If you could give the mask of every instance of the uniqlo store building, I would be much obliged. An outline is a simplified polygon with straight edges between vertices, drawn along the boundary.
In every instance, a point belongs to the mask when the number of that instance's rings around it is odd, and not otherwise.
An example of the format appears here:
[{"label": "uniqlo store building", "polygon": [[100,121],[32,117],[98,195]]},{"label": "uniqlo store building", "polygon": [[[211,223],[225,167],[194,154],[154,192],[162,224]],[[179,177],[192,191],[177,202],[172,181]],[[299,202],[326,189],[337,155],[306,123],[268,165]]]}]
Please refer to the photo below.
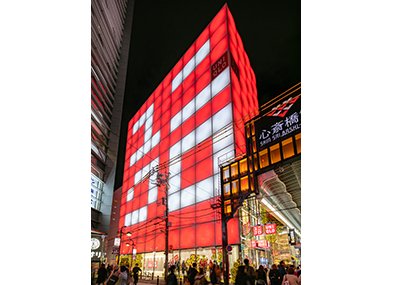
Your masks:
[{"label": "uniqlo store building", "polygon": [[[193,262],[197,262],[199,266],[205,266],[214,262],[222,263],[222,234],[221,215],[218,208],[214,207],[221,192],[220,166],[225,162],[247,153],[245,123],[259,114],[255,76],[228,7],[225,5],[205,29],[130,121],[128,127],[127,143],[119,223],[118,227],[122,234],[120,249],[120,262],[128,264],[138,262],[144,272],[162,276],[165,262],[165,211],[168,204],[169,233],[169,264],[177,265],[180,273],[185,265],[189,266]],[[242,207],[240,213],[228,221],[228,239],[231,266],[239,259],[246,256],[251,258],[254,264],[269,263],[268,243],[262,241],[256,228],[257,240],[250,239],[250,235],[255,231],[254,226],[260,224],[261,220],[253,219],[254,214],[266,208],[257,198],[247,200],[247,207]],[[157,185],[155,178],[157,172],[168,175],[168,188],[165,184]],[[168,190],[168,202],[164,201]],[[127,231],[132,233],[131,237],[126,235]]]}]

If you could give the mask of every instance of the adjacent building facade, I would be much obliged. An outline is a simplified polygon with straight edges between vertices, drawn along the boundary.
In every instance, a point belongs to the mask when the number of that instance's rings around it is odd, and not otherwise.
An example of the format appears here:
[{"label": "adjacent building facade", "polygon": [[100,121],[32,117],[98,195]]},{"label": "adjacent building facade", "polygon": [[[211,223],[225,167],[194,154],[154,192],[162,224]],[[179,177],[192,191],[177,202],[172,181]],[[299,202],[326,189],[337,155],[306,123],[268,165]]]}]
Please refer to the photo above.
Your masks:
[{"label": "adjacent building facade", "polygon": [[114,189],[114,175],[117,157],[120,127],[127,65],[132,22],[133,6],[134,1],[128,0],[111,1],[101,0],[93,0],[91,4],[91,216],[92,256],[92,269],[96,268],[98,263],[106,261],[106,242],[110,223],[112,200]]}]

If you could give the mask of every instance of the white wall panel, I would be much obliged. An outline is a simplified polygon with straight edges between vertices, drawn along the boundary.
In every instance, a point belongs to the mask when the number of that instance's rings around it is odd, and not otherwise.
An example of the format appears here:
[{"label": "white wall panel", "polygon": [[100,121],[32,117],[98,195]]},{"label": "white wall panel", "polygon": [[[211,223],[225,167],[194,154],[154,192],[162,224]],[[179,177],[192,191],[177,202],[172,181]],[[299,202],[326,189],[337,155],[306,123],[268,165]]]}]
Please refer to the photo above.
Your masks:
[{"label": "white wall panel", "polygon": [[212,122],[210,117],[208,120],[207,120],[198,127],[196,129],[196,145],[197,145],[206,139],[212,136]]},{"label": "white wall panel", "polygon": [[181,141],[182,143],[182,153],[183,153],[189,150],[193,147],[195,146],[195,130],[192,131],[192,132],[184,137],[183,138]]},{"label": "white wall panel", "polygon": [[133,187],[131,188],[127,191],[127,196],[126,200],[127,202],[133,199],[134,195],[134,189]]},{"label": "white wall panel", "polygon": [[137,221],[141,222],[145,221],[147,218],[147,206],[145,206],[139,209],[139,220]]},{"label": "white wall panel", "polygon": [[220,110],[220,111],[213,115],[213,134],[217,133],[216,132],[230,124],[232,124],[232,108],[231,103],[230,103]]},{"label": "white wall panel", "polygon": [[168,208],[169,212],[171,212],[179,209],[180,207],[180,191],[177,192],[172,194],[168,196]]},{"label": "white wall panel", "polygon": [[190,117],[195,113],[195,99],[193,99],[183,108],[182,113],[182,123],[183,123]]},{"label": "white wall panel", "polygon": [[213,197],[213,179],[214,178],[210,177],[206,179],[196,183],[196,199],[197,203],[203,201],[204,201]]},{"label": "white wall panel", "polygon": [[171,132],[175,130],[178,126],[179,127],[182,121],[182,113],[180,110],[176,115],[172,117],[170,124],[170,130]]},{"label": "white wall panel", "polygon": [[222,71],[220,75],[219,75],[213,80],[211,84],[212,86],[212,97],[214,97],[216,95],[228,85],[230,81],[230,70],[228,66],[224,71]]},{"label": "white wall panel", "polygon": [[196,97],[196,110],[198,110],[208,102],[211,100],[211,88],[210,84],[204,88]]},{"label": "white wall panel", "polygon": [[191,205],[195,204],[195,185],[192,185],[180,191],[181,195],[181,208]]}]

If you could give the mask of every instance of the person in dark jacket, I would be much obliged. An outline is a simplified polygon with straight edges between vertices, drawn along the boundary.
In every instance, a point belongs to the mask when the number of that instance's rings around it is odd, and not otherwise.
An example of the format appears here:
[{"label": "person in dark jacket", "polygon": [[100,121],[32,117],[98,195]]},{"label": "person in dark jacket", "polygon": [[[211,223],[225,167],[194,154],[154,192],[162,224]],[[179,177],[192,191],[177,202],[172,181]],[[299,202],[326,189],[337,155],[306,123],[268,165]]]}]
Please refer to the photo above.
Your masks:
[{"label": "person in dark jacket", "polygon": [[98,271],[98,277],[96,283],[97,284],[104,284],[104,283],[106,280],[108,276],[107,269],[106,271],[105,265],[106,264],[102,263]]},{"label": "person in dark jacket", "polygon": [[261,264],[256,272],[257,285],[267,285],[267,279],[266,272],[263,266]]},{"label": "person in dark jacket", "polygon": [[270,269],[269,274],[270,284],[273,285],[281,285],[281,281],[279,272],[276,264],[273,264],[271,270]]},{"label": "person in dark jacket", "polygon": [[238,267],[235,280],[235,285],[249,285],[250,283],[250,277],[245,272],[245,266],[242,265]]},{"label": "person in dark jacket", "polygon": [[284,276],[287,274],[286,269],[285,263],[284,261],[280,261],[278,269],[280,277],[280,281],[282,281]]},{"label": "person in dark jacket", "polygon": [[217,265],[215,264],[213,264],[211,269],[210,270],[210,282],[214,285],[218,283],[218,280],[216,272],[217,268]]},{"label": "person in dark jacket", "polygon": [[177,266],[174,265],[170,266],[169,271],[170,273],[168,274],[167,281],[167,285],[178,285],[177,277],[176,276],[174,272],[175,272],[176,267]]},{"label": "person in dark jacket", "polygon": [[137,285],[139,278],[139,272],[143,272],[142,271],[139,267],[137,262],[135,266],[132,270],[134,285]]},{"label": "person in dark jacket", "polygon": [[194,263],[193,262],[192,267],[191,266],[187,273],[187,277],[191,285],[194,285],[195,279],[195,277],[198,273],[197,268],[196,270],[197,265],[198,264]]}]

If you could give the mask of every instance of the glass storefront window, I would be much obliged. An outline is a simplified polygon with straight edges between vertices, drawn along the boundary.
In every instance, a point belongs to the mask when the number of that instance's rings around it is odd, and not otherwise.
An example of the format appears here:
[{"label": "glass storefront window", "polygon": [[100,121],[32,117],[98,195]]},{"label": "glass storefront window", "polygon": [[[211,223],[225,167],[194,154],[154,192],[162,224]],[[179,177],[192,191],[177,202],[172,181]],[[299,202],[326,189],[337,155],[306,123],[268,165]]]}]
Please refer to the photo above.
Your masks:
[{"label": "glass storefront window", "polygon": [[224,169],[223,167],[223,181],[228,181],[230,177],[229,174],[229,167],[225,167]]},{"label": "glass storefront window", "polygon": [[270,147],[270,156],[272,164],[273,164],[280,161],[281,159],[279,143],[276,144]]},{"label": "glass storefront window", "polygon": [[229,196],[230,194],[230,183],[226,183],[225,185],[224,183],[224,196]]},{"label": "glass storefront window", "polygon": [[231,177],[237,177],[238,175],[238,163],[236,162],[237,163],[233,163],[231,166]]},{"label": "glass storefront window", "polygon": [[296,135],[295,134],[296,145],[297,153],[300,154],[301,152],[301,133],[300,133]]},{"label": "glass storefront window", "polygon": [[240,163],[240,174],[242,175],[247,173],[247,158],[245,158],[241,160]]},{"label": "glass storefront window", "polygon": [[268,153],[268,149],[263,149],[263,150],[259,152],[259,164],[260,168],[263,168],[268,166],[269,164]]},{"label": "glass storefront window", "polygon": [[232,194],[237,194],[239,191],[239,180],[237,179],[233,181],[232,182]]},{"label": "glass storefront window", "polygon": [[230,201],[225,201],[224,208],[225,215],[226,214],[230,214],[232,210],[231,209],[231,201],[229,200]]},{"label": "glass storefront window", "polygon": [[249,189],[248,176],[244,177],[242,177],[241,180],[241,191],[243,192],[248,190]]},{"label": "glass storefront window", "polygon": [[287,140],[282,141],[282,147],[284,159],[294,156],[295,153],[294,152],[293,142],[292,138],[285,139]]}]

